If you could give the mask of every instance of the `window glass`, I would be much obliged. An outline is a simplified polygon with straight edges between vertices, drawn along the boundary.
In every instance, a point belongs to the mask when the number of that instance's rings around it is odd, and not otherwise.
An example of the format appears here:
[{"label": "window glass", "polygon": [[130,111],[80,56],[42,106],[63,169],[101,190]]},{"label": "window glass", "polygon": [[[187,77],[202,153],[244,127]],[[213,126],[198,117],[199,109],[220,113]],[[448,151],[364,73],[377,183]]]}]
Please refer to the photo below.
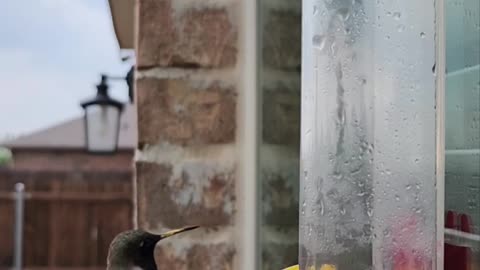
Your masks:
[{"label": "window glass", "polygon": [[[446,48],[447,64],[446,87],[446,116],[445,123],[446,127],[445,140],[446,145],[445,158],[445,191],[446,229],[445,269],[456,269],[454,264],[460,262],[472,266],[468,269],[480,269],[480,203],[480,16],[480,2],[476,0],[446,0]],[[456,254],[448,244],[455,246],[466,246],[465,252],[471,252],[473,256],[465,256]],[[452,230],[469,232],[470,234],[460,238],[452,236]]]},{"label": "window glass", "polygon": [[269,270],[278,270],[298,263],[298,238],[299,154],[300,110],[301,12],[301,0],[281,0],[277,1],[259,0],[258,5],[259,24],[258,49],[259,53],[258,62],[259,133],[258,166],[259,203],[258,230],[258,269]]}]

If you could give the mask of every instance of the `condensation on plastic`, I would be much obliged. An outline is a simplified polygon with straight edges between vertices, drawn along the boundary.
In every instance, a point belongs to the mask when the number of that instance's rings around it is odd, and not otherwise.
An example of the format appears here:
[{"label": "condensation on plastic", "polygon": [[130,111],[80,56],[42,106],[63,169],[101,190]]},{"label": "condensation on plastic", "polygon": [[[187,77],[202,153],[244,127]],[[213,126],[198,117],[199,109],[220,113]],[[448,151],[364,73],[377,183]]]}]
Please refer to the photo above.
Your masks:
[{"label": "condensation on plastic", "polygon": [[433,1],[406,0],[402,1],[326,0],[304,0],[303,9],[302,56],[302,125],[300,211],[300,262],[302,269],[320,269],[323,264],[334,264],[340,270],[387,269],[434,269],[436,249],[436,196],[435,192],[436,126],[435,6]]}]

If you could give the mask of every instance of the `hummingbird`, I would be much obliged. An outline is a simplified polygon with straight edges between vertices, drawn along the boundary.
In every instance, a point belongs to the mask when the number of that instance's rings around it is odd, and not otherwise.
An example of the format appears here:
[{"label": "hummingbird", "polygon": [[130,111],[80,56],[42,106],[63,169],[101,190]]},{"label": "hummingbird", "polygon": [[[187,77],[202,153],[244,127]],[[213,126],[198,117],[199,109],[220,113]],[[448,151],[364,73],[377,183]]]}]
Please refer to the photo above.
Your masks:
[{"label": "hummingbird", "polygon": [[112,241],[109,248],[107,260],[107,270],[157,270],[157,266],[154,257],[154,250],[157,243],[161,240],[177,234],[198,228],[200,226],[189,226],[183,228],[177,229],[161,234],[153,234],[144,230],[140,229],[125,231],[117,235]]}]

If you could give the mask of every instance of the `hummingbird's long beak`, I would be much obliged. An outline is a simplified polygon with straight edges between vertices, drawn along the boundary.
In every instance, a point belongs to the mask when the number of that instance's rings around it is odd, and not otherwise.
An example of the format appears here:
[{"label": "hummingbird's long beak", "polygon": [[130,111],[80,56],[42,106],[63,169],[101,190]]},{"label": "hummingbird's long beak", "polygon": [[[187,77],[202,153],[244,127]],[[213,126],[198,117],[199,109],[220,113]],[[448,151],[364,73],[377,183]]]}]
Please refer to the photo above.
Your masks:
[{"label": "hummingbird's long beak", "polygon": [[200,226],[190,226],[182,228],[178,229],[175,229],[168,232],[164,233],[160,235],[162,239],[167,238],[172,236],[186,231],[193,230],[199,227]]}]

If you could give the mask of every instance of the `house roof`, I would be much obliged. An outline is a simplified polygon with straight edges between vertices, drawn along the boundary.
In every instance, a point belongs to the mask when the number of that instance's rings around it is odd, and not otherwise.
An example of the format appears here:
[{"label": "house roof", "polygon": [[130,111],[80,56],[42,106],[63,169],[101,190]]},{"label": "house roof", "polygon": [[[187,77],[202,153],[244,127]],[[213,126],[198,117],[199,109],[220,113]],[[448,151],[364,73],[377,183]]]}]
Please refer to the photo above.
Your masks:
[{"label": "house roof", "polygon": [[[53,126],[48,128],[31,133],[0,144],[13,150],[16,149],[28,148],[49,149],[85,149],[85,141],[84,120],[83,116]],[[127,105],[122,113],[118,149],[134,149],[136,144],[137,137],[136,110],[135,105]]]}]

